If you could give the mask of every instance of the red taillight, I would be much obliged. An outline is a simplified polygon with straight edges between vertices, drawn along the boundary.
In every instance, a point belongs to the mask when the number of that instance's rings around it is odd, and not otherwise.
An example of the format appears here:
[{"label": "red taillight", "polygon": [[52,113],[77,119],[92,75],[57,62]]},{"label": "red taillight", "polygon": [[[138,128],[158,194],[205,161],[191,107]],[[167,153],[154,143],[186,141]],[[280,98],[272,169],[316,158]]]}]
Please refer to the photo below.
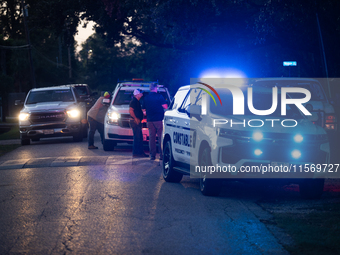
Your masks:
[{"label": "red taillight", "polygon": [[333,123],[338,122],[336,120],[336,116],[332,115],[327,115],[326,118],[326,123]]},{"label": "red taillight", "polygon": [[337,119],[335,115],[326,115],[325,122],[325,128],[329,130],[337,130]]}]

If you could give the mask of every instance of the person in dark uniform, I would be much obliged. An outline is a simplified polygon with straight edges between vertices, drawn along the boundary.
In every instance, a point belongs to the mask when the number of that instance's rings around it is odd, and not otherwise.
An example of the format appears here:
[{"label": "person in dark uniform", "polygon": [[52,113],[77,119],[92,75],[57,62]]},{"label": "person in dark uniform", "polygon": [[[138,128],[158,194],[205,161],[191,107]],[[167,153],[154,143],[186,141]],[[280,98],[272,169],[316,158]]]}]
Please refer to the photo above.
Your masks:
[{"label": "person in dark uniform", "polygon": [[[162,121],[164,117],[164,109],[167,109],[168,106],[164,98],[161,94],[157,93],[158,88],[156,83],[150,83],[150,92],[144,99],[144,107],[146,111],[147,120],[147,124],[149,131],[149,142],[150,156],[150,160],[155,160],[156,154],[156,135],[157,133],[159,144],[160,146],[163,126]],[[162,150],[159,147],[160,155],[160,160],[164,159],[163,158]]]},{"label": "person in dark uniform", "polygon": [[143,95],[139,89],[135,89],[133,93],[133,97],[129,105],[129,111],[130,115],[132,118],[130,121],[130,127],[132,128],[133,132],[133,157],[148,157],[148,155],[144,153],[143,146],[142,122],[143,118],[143,113],[140,102],[139,101]]}]

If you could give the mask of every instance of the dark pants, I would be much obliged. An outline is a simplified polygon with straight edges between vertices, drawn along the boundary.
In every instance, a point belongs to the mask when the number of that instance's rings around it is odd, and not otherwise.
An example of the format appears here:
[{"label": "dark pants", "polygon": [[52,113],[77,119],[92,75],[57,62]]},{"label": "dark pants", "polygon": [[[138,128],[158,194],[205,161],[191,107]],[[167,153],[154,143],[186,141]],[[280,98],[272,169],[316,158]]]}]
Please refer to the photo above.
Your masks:
[{"label": "dark pants", "polygon": [[96,129],[99,132],[101,139],[102,144],[104,140],[104,125],[101,123],[97,121],[90,117],[88,117],[89,128],[88,141],[88,146],[90,146],[94,145],[94,136]]},{"label": "dark pants", "polygon": [[142,123],[139,123],[139,125],[136,124],[134,120],[130,120],[130,127],[132,128],[133,132],[133,155],[140,155],[144,154],[143,145],[143,140],[142,127]]},{"label": "dark pants", "polygon": [[[156,133],[158,137],[158,143],[160,147],[162,132],[163,128],[163,124],[162,121],[155,121],[153,122],[147,122],[147,124],[149,131],[149,142],[150,156],[155,158],[157,149],[156,148]],[[160,156],[161,159],[162,157],[162,152],[161,148],[159,148]]]}]

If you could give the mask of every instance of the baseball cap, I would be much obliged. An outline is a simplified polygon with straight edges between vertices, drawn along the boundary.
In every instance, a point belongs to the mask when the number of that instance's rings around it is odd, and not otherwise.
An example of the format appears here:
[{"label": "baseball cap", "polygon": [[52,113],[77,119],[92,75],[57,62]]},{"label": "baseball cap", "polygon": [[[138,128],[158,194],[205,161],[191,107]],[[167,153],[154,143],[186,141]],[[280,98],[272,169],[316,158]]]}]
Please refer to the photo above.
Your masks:
[{"label": "baseball cap", "polygon": [[134,96],[142,93],[139,89],[135,89],[133,93]]},{"label": "baseball cap", "polygon": [[104,95],[105,98],[109,98],[110,96],[109,92],[105,92]]}]

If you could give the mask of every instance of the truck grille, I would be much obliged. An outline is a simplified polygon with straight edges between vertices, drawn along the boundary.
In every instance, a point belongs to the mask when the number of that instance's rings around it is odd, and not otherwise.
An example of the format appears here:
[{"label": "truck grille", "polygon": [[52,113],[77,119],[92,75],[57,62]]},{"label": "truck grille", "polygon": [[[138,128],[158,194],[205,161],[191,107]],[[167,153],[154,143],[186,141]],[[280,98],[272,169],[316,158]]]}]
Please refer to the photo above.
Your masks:
[{"label": "truck grille", "polygon": [[130,115],[128,114],[121,114],[121,117],[119,121],[119,126],[123,128],[130,128],[130,124],[129,123],[130,119],[132,119]]},{"label": "truck grille", "polygon": [[57,122],[64,121],[65,119],[65,112],[63,111],[50,111],[52,112],[47,112],[31,113],[30,115],[30,119],[31,123],[40,123],[53,122]]}]

